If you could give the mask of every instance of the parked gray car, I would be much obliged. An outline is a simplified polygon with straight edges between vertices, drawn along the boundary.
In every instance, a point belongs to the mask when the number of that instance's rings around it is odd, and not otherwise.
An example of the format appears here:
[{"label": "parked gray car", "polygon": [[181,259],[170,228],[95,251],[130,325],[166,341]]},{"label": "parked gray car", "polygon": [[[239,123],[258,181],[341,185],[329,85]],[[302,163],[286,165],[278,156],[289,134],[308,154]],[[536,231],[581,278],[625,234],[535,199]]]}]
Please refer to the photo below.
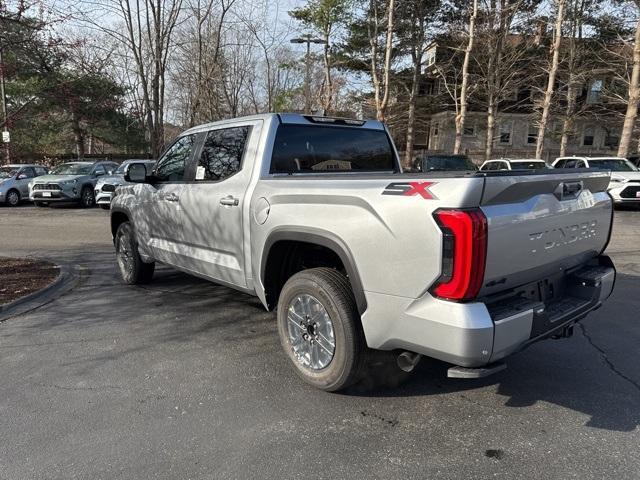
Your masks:
[{"label": "parked gray car", "polygon": [[[296,372],[308,383],[325,390],[340,390],[363,379],[371,372],[384,373],[371,358],[394,358],[399,368],[410,372],[422,354],[451,363],[449,377],[477,378],[504,369],[503,359],[539,340],[571,336],[574,324],[602,305],[613,289],[615,270],[610,259],[602,254],[608,243],[613,213],[608,172],[549,169],[502,171],[436,171],[432,173],[403,173],[396,150],[384,125],[376,121],[309,116],[282,113],[241,118],[199,126],[185,132],[163,154],[149,177],[143,165],[129,164],[124,178],[138,183],[117,188],[111,207],[111,226],[119,269],[124,281],[131,284],[151,282],[156,261],[259,297],[265,308],[277,310],[277,322],[282,348]],[[577,354],[567,347],[564,356]]]},{"label": "parked gray car", "polygon": [[29,200],[29,183],[36,177],[48,174],[47,170],[44,166],[32,164],[11,164],[0,166],[0,204],[4,204],[10,206],[16,206],[23,200]]},{"label": "parked gray car", "polygon": [[122,162],[116,171],[111,175],[104,176],[99,179],[95,186],[95,201],[97,205],[106,210],[110,209],[110,205],[113,194],[118,186],[130,184],[124,180],[124,173],[127,165],[133,162],[141,163],[145,165],[147,169],[147,173],[151,174],[156,161],[154,160],[128,159]]},{"label": "parked gray car", "polygon": [[94,162],[80,161],[65,163],[54,167],[49,174],[36,179],[29,184],[29,196],[36,206],[46,206],[52,203],[77,203],[86,208],[93,207],[95,203],[94,187],[100,177],[110,174],[116,170],[119,164],[107,161]]}]

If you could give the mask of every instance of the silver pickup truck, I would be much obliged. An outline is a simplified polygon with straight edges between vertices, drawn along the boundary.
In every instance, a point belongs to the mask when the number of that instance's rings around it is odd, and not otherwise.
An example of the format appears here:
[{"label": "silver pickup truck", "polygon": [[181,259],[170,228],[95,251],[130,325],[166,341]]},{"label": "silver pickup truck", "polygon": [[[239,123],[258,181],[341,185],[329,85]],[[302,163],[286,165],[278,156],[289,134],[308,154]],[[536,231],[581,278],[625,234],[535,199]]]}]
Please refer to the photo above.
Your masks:
[{"label": "silver pickup truck", "polygon": [[307,382],[328,392],[342,389],[364,379],[375,350],[389,351],[401,369],[410,371],[422,354],[450,363],[449,377],[481,377],[504,368],[503,359],[540,339],[570,336],[574,324],[600,305],[612,292],[616,272],[609,258],[602,255],[610,236],[613,213],[608,172],[575,170],[403,173],[393,143],[384,125],[378,122],[285,114],[268,114],[202,125],[184,132],[161,157],[150,177],[142,164],[130,163],[124,179],[135,184],[119,187],[112,202],[111,226],[119,269],[125,282],[135,284],[151,281],[155,261],[257,296],[267,309],[276,309],[280,341],[297,373]]}]

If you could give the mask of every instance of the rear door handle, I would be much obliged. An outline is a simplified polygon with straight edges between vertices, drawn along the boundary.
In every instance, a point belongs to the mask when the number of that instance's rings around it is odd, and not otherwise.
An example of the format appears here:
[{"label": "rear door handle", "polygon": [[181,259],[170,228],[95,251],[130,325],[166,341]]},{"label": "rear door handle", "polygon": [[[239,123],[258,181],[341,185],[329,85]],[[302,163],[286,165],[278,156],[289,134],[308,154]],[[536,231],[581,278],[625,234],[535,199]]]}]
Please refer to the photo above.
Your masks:
[{"label": "rear door handle", "polygon": [[233,196],[230,195],[219,200],[221,205],[230,206],[238,206],[239,202],[239,199],[233,197]]},{"label": "rear door handle", "polygon": [[165,194],[163,197],[164,200],[172,202],[178,202],[179,200],[179,196],[172,192]]}]

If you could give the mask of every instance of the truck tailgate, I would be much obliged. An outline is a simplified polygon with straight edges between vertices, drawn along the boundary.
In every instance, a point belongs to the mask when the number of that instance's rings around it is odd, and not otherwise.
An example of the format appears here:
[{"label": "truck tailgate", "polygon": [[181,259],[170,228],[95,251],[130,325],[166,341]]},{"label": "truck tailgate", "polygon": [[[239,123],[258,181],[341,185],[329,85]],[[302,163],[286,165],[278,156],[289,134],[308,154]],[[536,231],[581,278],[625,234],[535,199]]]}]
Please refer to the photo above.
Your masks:
[{"label": "truck tailgate", "polygon": [[611,199],[606,191],[609,181],[609,173],[576,170],[567,172],[534,174],[487,175],[480,206],[487,219],[488,235],[485,276],[480,295],[488,295],[544,278],[549,275],[574,267],[599,254],[606,246],[610,233],[613,207]]}]

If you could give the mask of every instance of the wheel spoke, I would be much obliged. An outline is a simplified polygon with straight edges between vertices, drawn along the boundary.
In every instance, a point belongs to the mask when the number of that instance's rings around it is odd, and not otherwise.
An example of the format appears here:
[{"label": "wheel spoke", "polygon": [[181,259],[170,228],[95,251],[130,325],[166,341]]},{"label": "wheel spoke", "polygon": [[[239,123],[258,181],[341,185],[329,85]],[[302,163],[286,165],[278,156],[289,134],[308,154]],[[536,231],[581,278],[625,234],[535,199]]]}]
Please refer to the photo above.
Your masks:
[{"label": "wheel spoke", "polygon": [[297,359],[303,366],[312,370],[319,370],[328,366],[331,362],[335,353],[334,331],[332,322],[323,304],[314,296],[307,294],[300,294],[290,301],[287,313],[287,327],[290,345]]}]

